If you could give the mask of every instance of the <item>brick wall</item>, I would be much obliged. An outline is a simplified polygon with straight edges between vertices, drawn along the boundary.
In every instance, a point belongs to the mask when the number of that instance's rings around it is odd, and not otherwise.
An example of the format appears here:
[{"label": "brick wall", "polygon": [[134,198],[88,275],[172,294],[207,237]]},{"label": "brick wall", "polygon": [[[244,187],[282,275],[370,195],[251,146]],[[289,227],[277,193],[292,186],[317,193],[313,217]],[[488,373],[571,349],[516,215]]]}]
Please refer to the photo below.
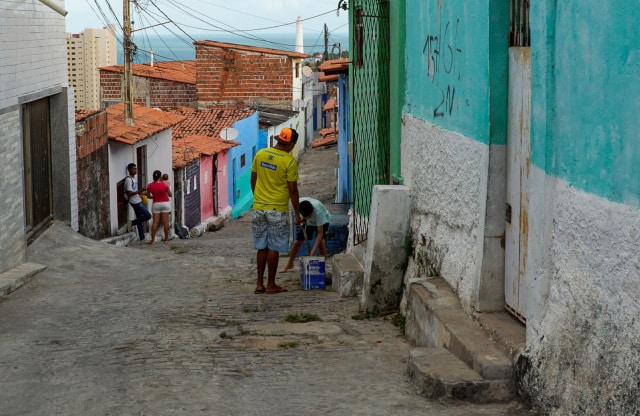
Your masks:
[{"label": "brick wall", "polygon": [[88,237],[96,239],[104,238],[110,235],[110,216],[108,146],[107,127],[107,114],[103,111],[76,123],[77,184],[78,194],[78,220],[80,233]]},{"label": "brick wall", "polygon": [[105,108],[104,102],[108,102],[113,103],[122,102],[122,74],[100,70],[100,100],[101,108]]},{"label": "brick wall", "polygon": [[[138,88],[135,93],[134,103],[139,105],[166,110],[178,107],[196,107],[196,89],[195,85],[154,78],[142,79],[139,77],[135,77],[135,85],[141,86],[144,85],[144,88]],[[122,81],[123,75],[118,73],[101,71],[100,77],[101,93],[101,102],[104,109],[104,102],[122,102]]]},{"label": "brick wall", "polygon": [[179,107],[196,107],[197,100],[196,95],[196,86],[192,84],[188,84],[158,79],[152,79],[150,87],[150,107],[164,109],[169,109]]},{"label": "brick wall", "polygon": [[286,56],[243,51],[227,50],[221,48],[203,45],[197,45],[196,54],[197,78],[197,92],[198,108],[203,109],[219,104],[236,103],[259,103],[267,105],[290,105],[293,98],[292,91],[292,59]]}]

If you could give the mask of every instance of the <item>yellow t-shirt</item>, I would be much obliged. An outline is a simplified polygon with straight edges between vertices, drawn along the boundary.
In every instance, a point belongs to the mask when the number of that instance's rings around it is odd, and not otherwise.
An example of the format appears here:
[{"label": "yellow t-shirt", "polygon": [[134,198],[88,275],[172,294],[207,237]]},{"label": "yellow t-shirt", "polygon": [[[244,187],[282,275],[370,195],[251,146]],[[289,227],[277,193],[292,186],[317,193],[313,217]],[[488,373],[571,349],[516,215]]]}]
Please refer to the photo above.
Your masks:
[{"label": "yellow t-shirt", "polygon": [[283,212],[289,212],[289,191],[287,182],[293,182],[298,181],[298,169],[296,160],[287,152],[273,148],[266,148],[258,151],[252,163],[252,172],[256,173],[257,177],[254,193],[254,201],[253,208],[256,210],[275,210]]}]

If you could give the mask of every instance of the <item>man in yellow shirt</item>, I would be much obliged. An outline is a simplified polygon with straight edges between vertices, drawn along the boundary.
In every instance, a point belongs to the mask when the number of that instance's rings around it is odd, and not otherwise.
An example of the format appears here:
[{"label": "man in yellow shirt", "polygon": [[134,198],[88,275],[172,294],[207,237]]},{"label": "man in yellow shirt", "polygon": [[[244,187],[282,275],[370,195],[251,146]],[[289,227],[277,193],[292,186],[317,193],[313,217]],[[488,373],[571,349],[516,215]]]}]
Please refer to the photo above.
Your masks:
[{"label": "man in yellow shirt", "polygon": [[[257,284],[254,293],[277,293],[286,292],[286,289],[276,285],[275,278],[279,260],[279,253],[288,251],[289,223],[289,199],[293,207],[296,224],[301,224],[301,219],[299,209],[299,194],[297,186],[298,176],[297,161],[289,154],[298,140],[298,134],[293,128],[283,128],[279,135],[274,137],[277,142],[275,147],[262,149],[258,151],[253,161],[251,171],[251,184],[254,200],[252,218],[252,230],[254,242],[254,246],[257,250]],[[267,285],[264,287],[264,274],[267,268]]]}]

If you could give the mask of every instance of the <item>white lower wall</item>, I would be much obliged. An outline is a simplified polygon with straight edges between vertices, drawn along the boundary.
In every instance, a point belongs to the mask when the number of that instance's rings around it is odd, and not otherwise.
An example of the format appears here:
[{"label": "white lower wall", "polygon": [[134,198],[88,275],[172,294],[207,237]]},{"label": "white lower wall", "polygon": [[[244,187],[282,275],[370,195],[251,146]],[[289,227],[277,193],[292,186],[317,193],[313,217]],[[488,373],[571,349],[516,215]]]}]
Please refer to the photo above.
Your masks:
[{"label": "white lower wall", "polygon": [[441,275],[458,294],[463,304],[470,306],[473,302],[475,288],[481,273],[483,252],[489,156],[489,146],[464,137],[456,133],[446,131],[406,114],[403,118],[402,150],[402,173],[404,184],[411,189],[413,208],[411,228],[414,242],[414,256],[410,261],[407,276],[418,277]]},{"label": "white lower wall", "polygon": [[541,170],[532,167],[531,174],[540,200],[547,200],[531,207],[530,217],[537,220],[530,242],[537,243],[527,258],[534,262],[533,271],[527,278],[528,297],[535,312],[527,322],[528,369],[523,380],[525,387],[547,414],[557,415],[566,414],[631,415],[640,413],[640,400],[638,390],[640,383],[640,247],[640,212],[626,205],[614,203],[570,187],[563,181],[549,177]]}]

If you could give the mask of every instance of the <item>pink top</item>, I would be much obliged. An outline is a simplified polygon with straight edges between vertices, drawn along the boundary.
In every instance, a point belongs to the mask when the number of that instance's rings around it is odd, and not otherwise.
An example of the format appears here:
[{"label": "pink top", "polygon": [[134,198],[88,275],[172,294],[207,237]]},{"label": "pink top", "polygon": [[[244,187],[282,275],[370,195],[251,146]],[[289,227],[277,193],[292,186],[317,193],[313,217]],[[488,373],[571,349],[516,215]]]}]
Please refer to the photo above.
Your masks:
[{"label": "pink top", "polygon": [[147,189],[153,197],[153,203],[160,202],[169,202],[169,197],[166,191],[170,188],[163,182],[153,182],[148,185]]}]

